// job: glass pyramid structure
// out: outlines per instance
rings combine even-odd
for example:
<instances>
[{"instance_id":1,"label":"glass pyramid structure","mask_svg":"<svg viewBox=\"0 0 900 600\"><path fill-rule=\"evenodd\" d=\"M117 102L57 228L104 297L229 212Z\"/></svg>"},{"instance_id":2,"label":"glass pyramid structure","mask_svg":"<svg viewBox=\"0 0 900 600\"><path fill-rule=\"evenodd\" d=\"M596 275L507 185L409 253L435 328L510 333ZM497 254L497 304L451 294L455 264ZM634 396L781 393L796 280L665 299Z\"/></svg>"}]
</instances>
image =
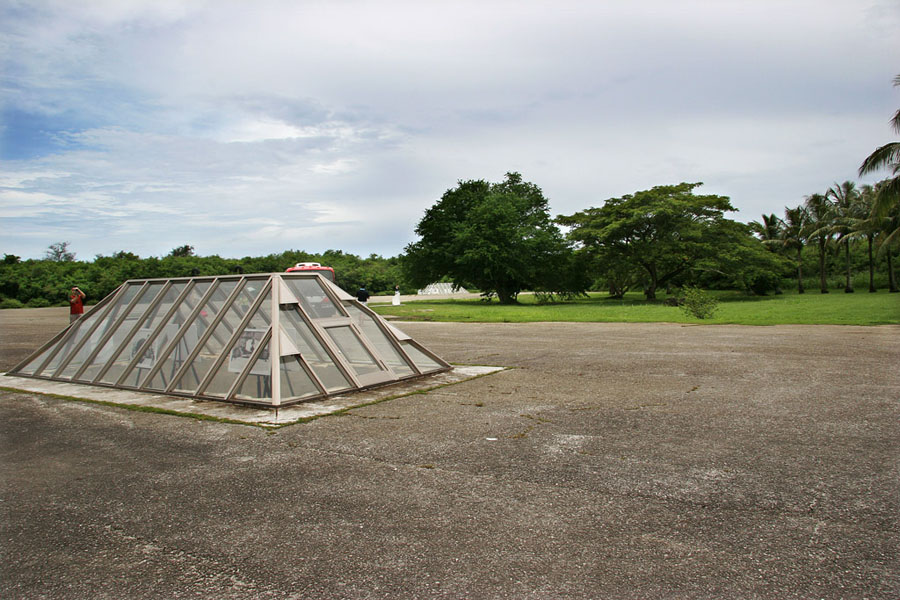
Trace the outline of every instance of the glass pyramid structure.
<instances>
[{"instance_id":1,"label":"glass pyramid structure","mask_svg":"<svg viewBox=\"0 0 900 600\"><path fill-rule=\"evenodd\" d=\"M372 387L448 370L451 366L319 274L285 273L166 279L129 280L8 373L14 375L188 397L276 407Z\"/></svg>"}]
</instances>

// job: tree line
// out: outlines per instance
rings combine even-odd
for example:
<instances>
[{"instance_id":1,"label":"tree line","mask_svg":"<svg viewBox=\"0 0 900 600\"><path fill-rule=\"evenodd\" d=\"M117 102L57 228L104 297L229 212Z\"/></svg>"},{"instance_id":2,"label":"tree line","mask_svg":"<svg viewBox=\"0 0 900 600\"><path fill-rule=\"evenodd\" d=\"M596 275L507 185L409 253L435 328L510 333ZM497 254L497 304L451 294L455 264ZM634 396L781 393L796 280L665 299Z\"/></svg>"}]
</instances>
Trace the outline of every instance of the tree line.
<instances>
[{"instance_id":1,"label":"tree line","mask_svg":"<svg viewBox=\"0 0 900 600\"><path fill-rule=\"evenodd\" d=\"M791 257L794 264L797 291L802 294L806 291L804 258L814 251L817 267L818 285L820 293L828 293L830 273L839 267L843 272L843 290L847 293L854 292L853 276L860 266L860 254L864 252L869 292L876 292L878 265L883 260L883 271L887 277L887 286L890 292L899 292L893 264L900 222L900 205L884 201L889 195L884 192L891 180L887 180L874 185L864 185L858 188L855 183L848 181L832 186L824 193L815 193L806 197L804 203L798 206L785 208L784 217L779 217L774 214L762 215L762 220L751 223L754 231L761 241L775 251Z\"/></svg>"},{"instance_id":2,"label":"tree line","mask_svg":"<svg viewBox=\"0 0 900 600\"><path fill-rule=\"evenodd\" d=\"M691 284L707 287L740 288L759 295L778 288L788 264L784 258L768 250L753 234L751 227L726 218L723 213L734 210L726 196L694 194L700 182L661 186L605 201L602 206L551 219L543 193L537 185L523 181L520 173L508 173L503 182L493 183L480 180L461 181L428 210L415 231L422 239L407 246L402 262L408 280L417 284L447 276L457 285L475 287L505 303L512 303L523 289L548 296L581 294L590 289L606 288L616 298L633 289L641 289L648 299L656 299L658 289Z\"/></svg>"},{"instance_id":3,"label":"tree line","mask_svg":"<svg viewBox=\"0 0 900 600\"><path fill-rule=\"evenodd\" d=\"M822 293L837 285L834 277L840 268L844 291L854 291L854 273L867 269L869 291L885 287L898 292L893 261L900 245L898 196L892 195L891 180L860 187L849 181L808 197L803 205L786 209L784 218L764 214L761 222L745 224L726 218L726 213L735 210L728 197L697 193L701 182L659 186L603 201L602 205L551 219L544 196L537 185L523 181L520 173L508 173L503 182L461 181L427 211L415 230L421 239L407 246L401 260L407 280L417 286L446 277L459 286L475 287L505 303L512 303L523 289L546 295L577 295L589 290L607 289L614 298L636 289L652 300L659 292L688 285L710 289L737 289L760 295L779 291L794 278L800 294L806 290L805 279L816 276Z\"/></svg>"},{"instance_id":4,"label":"tree line","mask_svg":"<svg viewBox=\"0 0 900 600\"><path fill-rule=\"evenodd\" d=\"M318 254L295 250L258 257L246 257L238 259L195 255L193 246L185 245L174 249L164 257L141 257L131 252L121 251L108 256L99 255L90 261L77 261L67 242L51 244L42 260L21 260L18 256L6 254L0 267L0 308L41 307L67 304L67 291L76 284L87 294L89 302L101 300L127 279L137 279L281 272L299 262L317 262L335 268L337 285L351 292L364 285L374 294L393 293L396 285L405 285L398 258L384 258L374 254L364 258L332 249ZM401 288L406 294L416 291Z\"/></svg>"},{"instance_id":5,"label":"tree line","mask_svg":"<svg viewBox=\"0 0 900 600\"><path fill-rule=\"evenodd\" d=\"M801 206L786 209L784 218L771 214L747 225L726 218L724 214L735 210L728 197L695 193L701 182L663 185L604 201L602 205L552 219L540 187L524 181L519 173L509 173L499 184L480 180L461 181L430 208L415 228L420 239L407 246L401 261L408 280L418 284L444 277L461 286L473 286L510 304L524 288L549 296L580 294L587 289L607 288L612 296L621 297L630 290L641 289L648 299L656 299L658 290L687 285L709 288L738 288L757 295L779 290L785 278L795 277L799 293L805 292L804 279L810 276L809 255L815 253L820 292L828 292L830 276L840 259L845 292L853 291L853 273L863 264L867 267L869 291L885 284L891 292L898 292L893 263L900 243L900 142L891 142L875 150L859 167L860 176L889 168L894 176L873 186L858 186L848 181L807 197ZM891 120L892 128L900 134L900 109Z\"/></svg>"},{"instance_id":6,"label":"tree line","mask_svg":"<svg viewBox=\"0 0 900 600\"><path fill-rule=\"evenodd\" d=\"M65 305L68 290L76 284L95 302L129 279L199 276L283 271L298 262L319 262L334 268L338 285L351 292L364 284L372 294L391 294L397 285L406 294L435 281L448 281L495 296L503 303L512 303L524 289L545 297L576 295L604 288L615 298L637 289L653 300L660 289L669 290L688 285L711 289L740 289L752 294L767 294L793 282L802 294L814 279L823 294L840 285L852 292L855 273L866 272L870 292L879 287L898 292L894 266L900 241L900 203L891 199L891 180L858 188L850 181L834 186L822 194L810 194L802 205L785 209L784 217L763 214L761 221L743 224L724 217L733 208L728 197L695 193L702 183L665 185L606 200L602 205L552 219L541 188L510 172L502 182L462 181L427 211L415 230L421 239L407 246L402 256L389 258L373 255L363 258L334 249L318 254L295 250L265 256L236 259L195 255L191 245L179 246L163 257L141 257L126 250L80 262L65 241L51 245L42 260L24 260L6 253L0 266L0 308Z\"/></svg>"},{"instance_id":7,"label":"tree line","mask_svg":"<svg viewBox=\"0 0 900 600\"><path fill-rule=\"evenodd\" d=\"M815 193L806 197L804 203L792 208L786 207L783 219L772 214L762 216L762 222L753 222L754 230L761 240L771 248L781 251L794 253L798 293L804 293L803 266L804 247L813 246L817 254L820 293L828 293L828 269L826 265L826 254L829 249L843 251L845 272L844 292L853 292L851 248L864 244L868 274L868 291L876 292L876 259L884 260L890 292L899 292L893 265L894 255L900 243L900 141L893 141L877 148L863 161L858 171L860 176L886 169L891 171L893 176L874 185L864 185L859 188L851 181L833 185L824 193ZM894 132L900 134L900 110L896 110L890 122ZM900 74L894 78L894 86L900 86Z\"/></svg>"},{"instance_id":8,"label":"tree line","mask_svg":"<svg viewBox=\"0 0 900 600\"><path fill-rule=\"evenodd\" d=\"M809 194L800 206L785 208L784 216L762 215L762 220L745 224L726 218L725 213L735 211L727 196L695 193L702 182L663 185L604 201L602 205L552 219L542 190L513 171L502 181L468 180L447 191L425 214L414 230L420 239L408 245L401 257L385 258L373 255L365 259L333 249L317 255L295 250L266 256L237 259L195 256L190 244L173 249L165 258L141 258L127 251L78 262L65 241L50 246L43 260L23 260L7 253L0 265L0 307L64 304L67 290L76 284L95 300L104 297L126 279L282 271L298 262L319 262L335 269L338 286L351 291L365 284L372 293L391 293L398 285L406 294L435 281L448 281L512 304L524 289L544 297L581 295L590 289L608 289L612 296L621 297L630 290L641 290L648 299L656 299L659 290L683 286L740 289L755 295L778 291L785 281L794 280L799 293L804 293L814 264L820 293L829 292L832 274L841 268L844 292L854 292L853 274L865 268L870 292L885 286L892 292L899 291L893 265L900 245L900 142L891 142L876 149L859 167L860 177L887 168L893 176L874 185L836 184L823 193ZM900 109L891 120L892 128L900 134Z\"/></svg>"}]
</instances>

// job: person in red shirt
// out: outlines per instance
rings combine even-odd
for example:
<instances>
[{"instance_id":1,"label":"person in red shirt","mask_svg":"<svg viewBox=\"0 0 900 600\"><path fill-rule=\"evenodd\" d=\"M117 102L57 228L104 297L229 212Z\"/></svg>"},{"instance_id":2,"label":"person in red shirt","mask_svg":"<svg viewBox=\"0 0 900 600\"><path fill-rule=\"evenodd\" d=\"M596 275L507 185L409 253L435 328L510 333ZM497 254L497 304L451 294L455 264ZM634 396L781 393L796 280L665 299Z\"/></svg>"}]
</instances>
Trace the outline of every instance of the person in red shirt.
<instances>
[{"instance_id":1,"label":"person in red shirt","mask_svg":"<svg viewBox=\"0 0 900 600\"><path fill-rule=\"evenodd\" d=\"M70 323L72 323L79 319L83 315L84 309L84 301L86 297L82 290L76 286L71 288L69 296L70 308Z\"/></svg>"}]
</instances>

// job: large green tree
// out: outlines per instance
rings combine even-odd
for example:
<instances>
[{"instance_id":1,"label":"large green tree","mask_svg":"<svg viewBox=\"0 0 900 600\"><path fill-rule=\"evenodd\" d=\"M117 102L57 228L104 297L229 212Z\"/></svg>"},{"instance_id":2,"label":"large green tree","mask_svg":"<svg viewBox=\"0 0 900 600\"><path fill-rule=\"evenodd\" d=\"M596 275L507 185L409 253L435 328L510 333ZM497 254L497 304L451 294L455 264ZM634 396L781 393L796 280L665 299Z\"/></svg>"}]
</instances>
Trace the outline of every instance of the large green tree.
<instances>
[{"instance_id":1,"label":"large green tree","mask_svg":"<svg viewBox=\"0 0 900 600\"><path fill-rule=\"evenodd\" d=\"M692 266L692 278L707 285L726 286L761 295L779 288L783 275L789 273L790 263L778 252L773 252L772 248L777 246L764 244L758 238L754 237L750 226L728 219L721 219L710 226L705 234L705 242L712 251L704 253Z\"/></svg>"},{"instance_id":2,"label":"large green tree","mask_svg":"<svg viewBox=\"0 0 900 600\"><path fill-rule=\"evenodd\" d=\"M514 303L520 291L527 289L556 292L578 292L583 289L572 269L572 252L561 233L550 218L547 201L539 187L523 180L519 173L507 173L503 182L495 183L479 180L460 181L456 187L447 191L435 205L428 209L415 229L421 240L407 246L402 262L408 281L420 286L446 278L461 286L473 286L488 294L495 293L502 303Z\"/></svg>"},{"instance_id":3,"label":"large green tree","mask_svg":"<svg viewBox=\"0 0 900 600\"><path fill-rule=\"evenodd\" d=\"M644 284L644 293L648 299L654 299L658 288L684 275L702 260L714 258L735 235L753 239L747 226L734 227L735 222L725 219L724 212L734 210L728 197L715 195L695 195L694 191L702 183L681 183L677 185L659 186L617 198L609 198L603 205L558 218L557 222L570 228L569 238L579 244L582 252L591 253L608 269L621 269L625 267L640 274ZM718 235L727 228L728 235Z\"/></svg>"}]
</instances>

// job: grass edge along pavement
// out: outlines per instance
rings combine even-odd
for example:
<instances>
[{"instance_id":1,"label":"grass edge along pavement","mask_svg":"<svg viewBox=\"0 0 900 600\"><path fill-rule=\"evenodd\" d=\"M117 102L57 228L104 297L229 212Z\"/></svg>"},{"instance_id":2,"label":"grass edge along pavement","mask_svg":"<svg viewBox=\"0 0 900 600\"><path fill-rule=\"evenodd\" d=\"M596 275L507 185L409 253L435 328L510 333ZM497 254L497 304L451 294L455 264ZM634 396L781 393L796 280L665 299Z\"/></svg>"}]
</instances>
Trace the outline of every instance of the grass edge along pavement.
<instances>
[{"instance_id":1,"label":"grass edge along pavement","mask_svg":"<svg viewBox=\"0 0 900 600\"><path fill-rule=\"evenodd\" d=\"M412 300L400 305L378 304L370 307L381 315L409 321L473 322L666 322L694 324L729 324L762 326L787 324L838 325L873 325L900 324L900 295L881 291L876 293L858 292L853 294L808 292L801 295L794 292L764 296L751 296L735 291L708 291L720 301L712 318L703 319L687 316L678 306L666 306L664 298L648 302L640 292L628 293L623 299L613 299L604 293L592 292L586 297L541 304L533 294L519 295L519 304L501 305L495 300L488 302L477 299Z\"/></svg>"}]
</instances>

